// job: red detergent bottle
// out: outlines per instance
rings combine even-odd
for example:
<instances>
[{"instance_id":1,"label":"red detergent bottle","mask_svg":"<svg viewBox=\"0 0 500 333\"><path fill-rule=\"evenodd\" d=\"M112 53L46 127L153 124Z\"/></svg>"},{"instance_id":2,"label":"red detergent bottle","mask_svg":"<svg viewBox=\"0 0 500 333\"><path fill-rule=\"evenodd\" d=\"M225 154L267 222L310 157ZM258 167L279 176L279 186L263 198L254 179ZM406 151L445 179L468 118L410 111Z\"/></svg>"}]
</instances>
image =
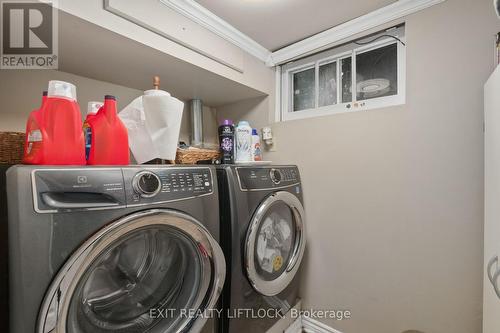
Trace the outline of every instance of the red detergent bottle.
<instances>
[{"instance_id":1,"label":"red detergent bottle","mask_svg":"<svg viewBox=\"0 0 500 333\"><path fill-rule=\"evenodd\" d=\"M27 141L29 130L29 128L28 128L33 121L32 118L37 118L40 111L44 106L45 103L47 99L47 91L43 91L42 98L42 102L40 106L40 108L33 110L30 114L29 120L28 121L26 125L26 131L25 129L26 136L24 144L23 159L25 158L25 157L28 153L28 147L31 152L32 148L33 145L29 146Z\"/></svg>"},{"instance_id":2,"label":"red detergent bottle","mask_svg":"<svg viewBox=\"0 0 500 333\"><path fill-rule=\"evenodd\" d=\"M88 123L88 120L92 118L96 115L98 111L103 105L103 103L94 101L92 101L88 103L87 113L85 121L83 125L83 129L85 140L85 148L86 160L88 160L90 152L91 144L92 144L91 139L92 138L91 131L90 127Z\"/></svg>"},{"instance_id":3,"label":"red detergent bottle","mask_svg":"<svg viewBox=\"0 0 500 333\"><path fill-rule=\"evenodd\" d=\"M82 124L80 110L76 100L76 87L70 83L59 81L50 81L47 96L43 98L41 107L31 113L27 123L26 130L25 148L24 152L23 163L28 164L53 165L85 165L84 138L81 130Z\"/></svg>"},{"instance_id":4,"label":"red detergent bottle","mask_svg":"<svg viewBox=\"0 0 500 333\"><path fill-rule=\"evenodd\" d=\"M116 98L106 94L104 103L95 116L88 118L86 122L87 127L87 131L90 131L89 135L91 144L87 161L89 165L129 165L129 150L127 129L117 115Z\"/></svg>"}]
</instances>

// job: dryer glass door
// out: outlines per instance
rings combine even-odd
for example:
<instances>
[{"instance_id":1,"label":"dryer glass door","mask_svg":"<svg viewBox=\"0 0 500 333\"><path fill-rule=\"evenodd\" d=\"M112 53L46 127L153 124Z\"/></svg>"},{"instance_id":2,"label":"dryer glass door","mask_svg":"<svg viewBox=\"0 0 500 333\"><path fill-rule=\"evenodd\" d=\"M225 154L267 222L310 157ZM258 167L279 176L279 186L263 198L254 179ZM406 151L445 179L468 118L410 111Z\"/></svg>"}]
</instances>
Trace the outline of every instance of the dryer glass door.
<instances>
[{"instance_id":1,"label":"dryer glass door","mask_svg":"<svg viewBox=\"0 0 500 333\"><path fill-rule=\"evenodd\" d=\"M261 293L268 296L276 295L286 288L295 275L300 265L306 242L305 238L304 209L298 198L289 192L281 191L273 194L266 198L256 210L249 227L246 240L245 259L248 277L254 288Z\"/></svg>"},{"instance_id":2,"label":"dryer glass door","mask_svg":"<svg viewBox=\"0 0 500 333\"><path fill-rule=\"evenodd\" d=\"M188 215L166 210L153 210L132 215L110 225L89 240L72 257L59 273L45 300L40 317L39 332L44 332L77 333L88 332L97 333L120 332L134 333L151 332L181 332L191 329L195 330L202 327L206 319L199 314L214 307L222 287L225 275L225 262L218 244L201 224Z\"/></svg>"}]
</instances>

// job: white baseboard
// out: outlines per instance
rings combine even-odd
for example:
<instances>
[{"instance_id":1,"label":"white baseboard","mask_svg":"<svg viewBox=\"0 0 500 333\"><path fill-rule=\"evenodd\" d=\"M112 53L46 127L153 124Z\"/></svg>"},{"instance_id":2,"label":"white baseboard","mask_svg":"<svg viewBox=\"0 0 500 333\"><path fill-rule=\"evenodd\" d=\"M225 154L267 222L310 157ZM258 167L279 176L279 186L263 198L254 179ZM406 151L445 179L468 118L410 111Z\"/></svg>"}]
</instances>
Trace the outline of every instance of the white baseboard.
<instances>
[{"instance_id":1,"label":"white baseboard","mask_svg":"<svg viewBox=\"0 0 500 333\"><path fill-rule=\"evenodd\" d=\"M301 332L310 333L343 333L330 327L318 321L305 316L301 316L294 321L283 333L303 333Z\"/></svg>"}]
</instances>

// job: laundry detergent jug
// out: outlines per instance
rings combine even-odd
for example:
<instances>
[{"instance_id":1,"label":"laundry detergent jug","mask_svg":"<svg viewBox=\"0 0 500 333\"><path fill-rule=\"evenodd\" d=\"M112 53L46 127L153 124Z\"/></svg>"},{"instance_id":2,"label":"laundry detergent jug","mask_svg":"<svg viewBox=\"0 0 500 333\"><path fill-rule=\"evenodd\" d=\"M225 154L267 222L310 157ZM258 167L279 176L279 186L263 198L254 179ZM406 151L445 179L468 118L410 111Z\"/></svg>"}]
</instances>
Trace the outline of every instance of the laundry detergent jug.
<instances>
[{"instance_id":1,"label":"laundry detergent jug","mask_svg":"<svg viewBox=\"0 0 500 333\"><path fill-rule=\"evenodd\" d=\"M50 81L47 96L43 98L41 108L30 113L26 128L26 136L23 163L30 164L55 165L85 165L84 137L81 129L82 125L80 110L76 98L76 88L73 84L61 81Z\"/></svg>"},{"instance_id":2,"label":"laundry detergent jug","mask_svg":"<svg viewBox=\"0 0 500 333\"><path fill-rule=\"evenodd\" d=\"M117 115L116 98L106 94L104 103L95 116L89 117L86 122L87 130L91 143L88 157L87 164L92 165L125 165L129 164L129 149L127 129Z\"/></svg>"},{"instance_id":3,"label":"laundry detergent jug","mask_svg":"<svg viewBox=\"0 0 500 333\"><path fill-rule=\"evenodd\" d=\"M88 160L90 152L91 144L91 138L92 136L90 127L88 123L88 120L92 118L96 115L98 111L103 105L103 103L94 101L92 101L88 103L87 113L85 121L83 125L83 129L85 140L85 152L86 160Z\"/></svg>"}]
</instances>

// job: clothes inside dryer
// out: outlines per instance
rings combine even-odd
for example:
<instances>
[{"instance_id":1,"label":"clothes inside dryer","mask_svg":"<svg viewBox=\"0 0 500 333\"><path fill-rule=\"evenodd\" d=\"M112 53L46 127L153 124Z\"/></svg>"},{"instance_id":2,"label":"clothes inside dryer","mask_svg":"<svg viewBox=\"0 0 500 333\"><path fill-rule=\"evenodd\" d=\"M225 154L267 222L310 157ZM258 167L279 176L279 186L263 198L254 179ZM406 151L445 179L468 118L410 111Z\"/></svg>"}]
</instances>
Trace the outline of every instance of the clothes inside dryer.
<instances>
[{"instance_id":1,"label":"clothes inside dryer","mask_svg":"<svg viewBox=\"0 0 500 333\"><path fill-rule=\"evenodd\" d=\"M256 251L255 260L258 274L265 280L270 281L275 279L280 276L285 269L295 247L295 227L294 216L289 206L282 202L277 202L271 206L263 217L257 234Z\"/></svg>"},{"instance_id":2,"label":"clothes inside dryer","mask_svg":"<svg viewBox=\"0 0 500 333\"><path fill-rule=\"evenodd\" d=\"M72 297L69 314L70 332L93 332L97 333L116 332L138 333L148 331L160 321L165 325L165 318L150 316L150 309L176 309L196 307L198 295L204 295L200 281L203 268L199 258L200 252L196 244L182 232L167 226L152 226L132 231L126 236L116 241L95 260L76 287L76 291ZM171 316L169 326L174 327L179 320L178 316Z\"/></svg>"}]
</instances>

